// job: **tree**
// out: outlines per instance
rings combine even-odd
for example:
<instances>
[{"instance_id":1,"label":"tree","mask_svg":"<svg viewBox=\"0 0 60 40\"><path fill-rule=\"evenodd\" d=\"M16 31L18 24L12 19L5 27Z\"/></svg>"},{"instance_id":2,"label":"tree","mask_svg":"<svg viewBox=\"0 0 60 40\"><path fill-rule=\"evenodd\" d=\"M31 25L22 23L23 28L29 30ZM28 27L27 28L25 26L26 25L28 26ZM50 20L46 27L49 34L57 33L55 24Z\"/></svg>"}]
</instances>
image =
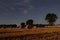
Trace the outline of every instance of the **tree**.
<instances>
[{"instance_id":1,"label":"tree","mask_svg":"<svg viewBox=\"0 0 60 40\"><path fill-rule=\"evenodd\" d=\"M46 19L49 23L49 25L53 25L57 18L58 18L56 14L52 13L48 13L46 16L45 21Z\"/></svg>"},{"instance_id":2,"label":"tree","mask_svg":"<svg viewBox=\"0 0 60 40\"><path fill-rule=\"evenodd\" d=\"M32 28L33 22L33 21L34 20L30 19L26 21L26 26L27 24L29 29Z\"/></svg>"},{"instance_id":3,"label":"tree","mask_svg":"<svg viewBox=\"0 0 60 40\"><path fill-rule=\"evenodd\" d=\"M21 24L21 28L25 28L25 23L23 21Z\"/></svg>"}]
</instances>

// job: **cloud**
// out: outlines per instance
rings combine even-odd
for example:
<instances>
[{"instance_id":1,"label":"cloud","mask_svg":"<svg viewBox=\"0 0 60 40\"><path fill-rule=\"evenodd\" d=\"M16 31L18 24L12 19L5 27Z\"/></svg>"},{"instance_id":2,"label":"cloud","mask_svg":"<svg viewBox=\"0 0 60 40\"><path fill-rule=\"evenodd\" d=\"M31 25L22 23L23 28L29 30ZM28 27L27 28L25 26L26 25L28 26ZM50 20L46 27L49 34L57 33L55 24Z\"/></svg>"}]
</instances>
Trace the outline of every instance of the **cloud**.
<instances>
[{"instance_id":1,"label":"cloud","mask_svg":"<svg viewBox=\"0 0 60 40\"><path fill-rule=\"evenodd\" d=\"M25 3L27 3L31 0L24 0Z\"/></svg>"},{"instance_id":2,"label":"cloud","mask_svg":"<svg viewBox=\"0 0 60 40\"><path fill-rule=\"evenodd\" d=\"M24 9L24 14L28 14L30 9L31 10L35 7L31 5L29 6L27 7L29 8Z\"/></svg>"},{"instance_id":3,"label":"cloud","mask_svg":"<svg viewBox=\"0 0 60 40\"><path fill-rule=\"evenodd\" d=\"M24 14L28 14L28 10L26 8L24 11Z\"/></svg>"},{"instance_id":4,"label":"cloud","mask_svg":"<svg viewBox=\"0 0 60 40\"><path fill-rule=\"evenodd\" d=\"M30 4L28 9L30 10L34 8L35 7L31 5Z\"/></svg>"},{"instance_id":5,"label":"cloud","mask_svg":"<svg viewBox=\"0 0 60 40\"><path fill-rule=\"evenodd\" d=\"M25 3L24 14L28 14L29 5L26 5L29 4L30 0L24 0L24 3ZM26 4L26 3L28 3Z\"/></svg>"}]
</instances>

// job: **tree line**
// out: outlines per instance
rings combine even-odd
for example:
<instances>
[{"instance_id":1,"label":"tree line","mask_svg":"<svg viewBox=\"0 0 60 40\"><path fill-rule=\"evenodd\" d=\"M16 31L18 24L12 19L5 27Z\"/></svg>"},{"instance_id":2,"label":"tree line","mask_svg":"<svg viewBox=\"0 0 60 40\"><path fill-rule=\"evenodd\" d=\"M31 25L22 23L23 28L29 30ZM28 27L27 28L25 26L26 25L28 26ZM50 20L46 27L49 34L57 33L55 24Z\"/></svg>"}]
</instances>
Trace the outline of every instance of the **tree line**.
<instances>
[{"instance_id":1,"label":"tree line","mask_svg":"<svg viewBox=\"0 0 60 40\"><path fill-rule=\"evenodd\" d=\"M48 23L48 25L44 24L46 25L40 24L33 24L34 20L32 19L28 19L25 24L25 22L21 22L21 28L25 28L27 25L28 27L27 28L30 29L35 26L38 27L44 27L50 25L48 26L53 25L54 25L54 24L58 18L56 14L54 13L48 13L45 18L45 19ZM6 27L10 28L14 28L15 27L16 29L17 25L16 24L12 24L8 25L5 24L1 25L0 24L0 28L4 27L2 28L8 28Z\"/></svg>"},{"instance_id":2,"label":"tree line","mask_svg":"<svg viewBox=\"0 0 60 40\"><path fill-rule=\"evenodd\" d=\"M48 23L48 25L52 25L50 26L54 25L54 24L58 18L56 14L54 13L48 13L45 18L45 19ZM21 24L21 28L25 28L26 26L27 25L28 25L28 29L32 28L33 26L33 21L34 23L33 19L30 19L25 22L27 23L23 22ZM45 26L43 25L39 25L43 27ZM26 25L25 26L25 24L26 24Z\"/></svg>"}]
</instances>

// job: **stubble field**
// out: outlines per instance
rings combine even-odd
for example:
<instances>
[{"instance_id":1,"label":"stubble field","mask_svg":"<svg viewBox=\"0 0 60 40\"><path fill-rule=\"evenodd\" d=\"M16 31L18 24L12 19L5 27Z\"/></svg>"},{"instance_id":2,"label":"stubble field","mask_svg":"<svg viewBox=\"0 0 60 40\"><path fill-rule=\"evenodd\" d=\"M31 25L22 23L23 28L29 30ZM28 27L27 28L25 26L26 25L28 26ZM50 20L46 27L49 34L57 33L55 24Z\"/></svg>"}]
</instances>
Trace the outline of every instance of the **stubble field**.
<instances>
[{"instance_id":1,"label":"stubble field","mask_svg":"<svg viewBox=\"0 0 60 40\"><path fill-rule=\"evenodd\" d=\"M60 40L60 27L47 27L45 28L34 28L30 29L24 28L26 29L16 28L1 28L0 31L0 39L3 40L9 40L7 39L12 40Z\"/></svg>"}]
</instances>

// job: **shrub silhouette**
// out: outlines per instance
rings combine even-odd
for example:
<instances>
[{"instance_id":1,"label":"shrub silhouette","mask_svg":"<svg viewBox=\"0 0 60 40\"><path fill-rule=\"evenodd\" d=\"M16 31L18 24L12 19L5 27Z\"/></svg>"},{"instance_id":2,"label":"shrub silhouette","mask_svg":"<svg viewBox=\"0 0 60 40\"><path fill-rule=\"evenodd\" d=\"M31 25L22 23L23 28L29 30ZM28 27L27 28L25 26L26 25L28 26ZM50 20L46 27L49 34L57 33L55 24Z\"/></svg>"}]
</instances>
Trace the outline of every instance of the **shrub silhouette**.
<instances>
[{"instance_id":1,"label":"shrub silhouette","mask_svg":"<svg viewBox=\"0 0 60 40\"><path fill-rule=\"evenodd\" d=\"M21 28L25 28L25 23L23 21L21 24Z\"/></svg>"},{"instance_id":2,"label":"shrub silhouette","mask_svg":"<svg viewBox=\"0 0 60 40\"><path fill-rule=\"evenodd\" d=\"M26 21L26 25L28 25L28 29L31 29L33 26L33 21L34 20L30 19Z\"/></svg>"}]
</instances>

